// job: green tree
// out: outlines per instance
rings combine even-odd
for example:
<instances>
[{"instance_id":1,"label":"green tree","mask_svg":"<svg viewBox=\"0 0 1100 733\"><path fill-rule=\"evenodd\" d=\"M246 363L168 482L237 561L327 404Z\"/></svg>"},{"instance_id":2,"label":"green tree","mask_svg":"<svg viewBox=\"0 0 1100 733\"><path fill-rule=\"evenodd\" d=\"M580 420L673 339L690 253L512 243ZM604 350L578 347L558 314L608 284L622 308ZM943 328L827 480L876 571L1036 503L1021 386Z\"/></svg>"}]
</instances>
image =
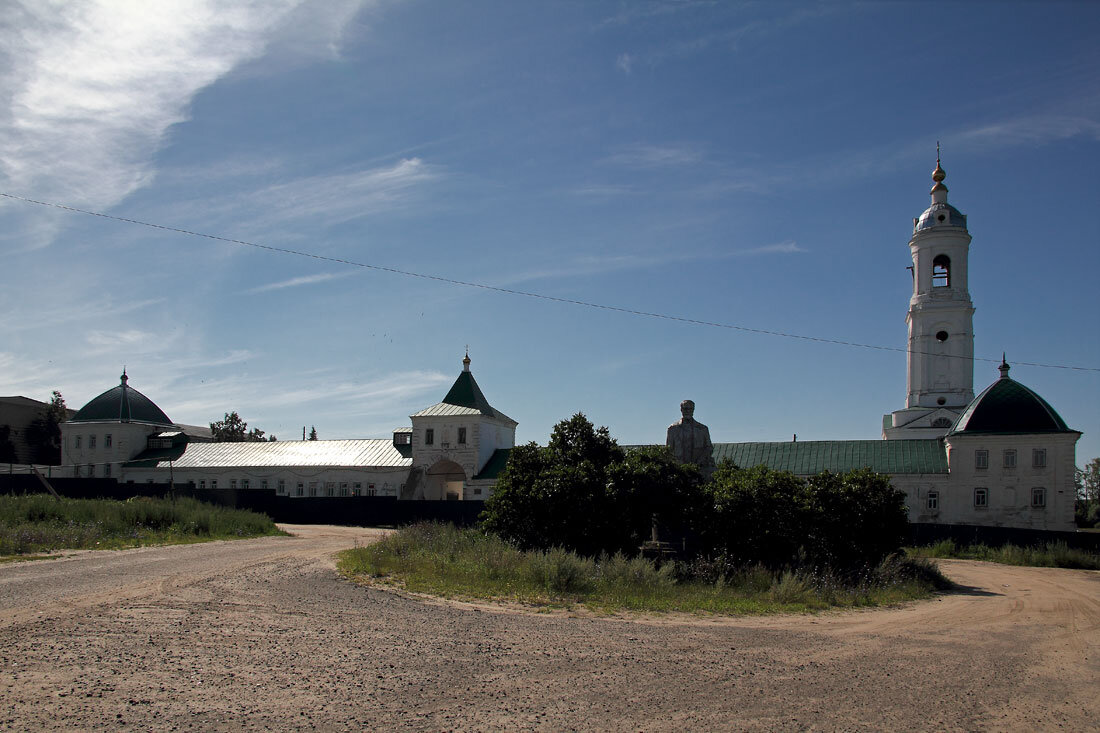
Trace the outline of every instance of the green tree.
<instances>
[{"instance_id":1,"label":"green tree","mask_svg":"<svg viewBox=\"0 0 1100 733\"><path fill-rule=\"evenodd\" d=\"M809 561L815 565L840 570L874 566L903 545L908 535L908 520L904 493L893 488L888 477L865 468L841 474L825 472L809 478L806 485L805 548Z\"/></svg>"},{"instance_id":2,"label":"green tree","mask_svg":"<svg viewBox=\"0 0 1100 733\"><path fill-rule=\"evenodd\" d=\"M1084 468L1075 468L1075 483L1077 492L1075 506L1075 519L1079 527L1091 527L1100 526L1100 458L1094 458L1084 465Z\"/></svg>"},{"instance_id":3,"label":"green tree","mask_svg":"<svg viewBox=\"0 0 1100 733\"><path fill-rule=\"evenodd\" d=\"M704 519L704 543L711 552L724 556L734 564L745 565L760 564L771 567L782 567L794 563L804 542L806 503L805 482L790 472L772 470L764 466L743 469L726 460L718 466L707 486L711 503Z\"/></svg>"},{"instance_id":4,"label":"green tree","mask_svg":"<svg viewBox=\"0 0 1100 733\"><path fill-rule=\"evenodd\" d=\"M61 434L60 425L68 419L68 412L63 397L59 391L54 390L43 414L29 423L25 431L25 438L31 450L33 463L56 465L61 464Z\"/></svg>"},{"instance_id":5,"label":"green tree","mask_svg":"<svg viewBox=\"0 0 1100 733\"><path fill-rule=\"evenodd\" d=\"M317 441L318 437L317 432L315 426L311 426L311 429L309 435L308 440L313 441Z\"/></svg>"},{"instance_id":6,"label":"green tree","mask_svg":"<svg viewBox=\"0 0 1100 733\"><path fill-rule=\"evenodd\" d=\"M655 514L660 523L681 528L684 524L680 515L701 480L696 469L679 465L663 447L624 451L610 435L606 427L597 428L581 413L556 424L546 448L531 444L515 447L481 518L483 530L491 531L524 548L562 547L587 555L621 551L633 554L649 536Z\"/></svg>"},{"instance_id":7,"label":"green tree","mask_svg":"<svg viewBox=\"0 0 1100 733\"><path fill-rule=\"evenodd\" d=\"M255 442L276 441L275 436L265 437L265 431L257 428L249 429L247 423L241 419L237 411L225 413L224 419L210 424L211 431L214 442Z\"/></svg>"}]
</instances>

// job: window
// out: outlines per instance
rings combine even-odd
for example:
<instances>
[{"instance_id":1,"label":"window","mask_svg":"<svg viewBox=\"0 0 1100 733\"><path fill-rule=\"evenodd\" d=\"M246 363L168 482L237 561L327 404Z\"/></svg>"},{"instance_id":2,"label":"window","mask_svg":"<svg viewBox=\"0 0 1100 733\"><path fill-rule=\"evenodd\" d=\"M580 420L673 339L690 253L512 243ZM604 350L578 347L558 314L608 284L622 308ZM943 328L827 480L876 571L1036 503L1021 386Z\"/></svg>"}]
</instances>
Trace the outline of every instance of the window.
<instances>
[{"instance_id":1,"label":"window","mask_svg":"<svg viewBox=\"0 0 1100 733\"><path fill-rule=\"evenodd\" d=\"M374 483L369 483L367 489L367 496L376 496L377 492Z\"/></svg>"},{"instance_id":2,"label":"window","mask_svg":"<svg viewBox=\"0 0 1100 733\"><path fill-rule=\"evenodd\" d=\"M457 433L457 443L461 445L466 444L467 430L465 427L459 427Z\"/></svg>"},{"instance_id":3,"label":"window","mask_svg":"<svg viewBox=\"0 0 1100 733\"><path fill-rule=\"evenodd\" d=\"M304 486L303 482L297 482L296 487L296 496L301 497L304 495Z\"/></svg>"},{"instance_id":4,"label":"window","mask_svg":"<svg viewBox=\"0 0 1100 733\"><path fill-rule=\"evenodd\" d=\"M269 488L267 479L263 479L262 481L261 479L261 488L262 490L266 490Z\"/></svg>"},{"instance_id":5,"label":"window","mask_svg":"<svg viewBox=\"0 0 1100 733\"><path fill-rule=\"evenodd\" d=\"M230 488L232 489L236 489L237 487L237 479L233 478L235 479L231 479L230 484Z\"/></svg>"},{"instance_id":6,"label":"window","mask_svg":"<svg viewBox=\"0 0 1100 733\"><path fill-rule=\"evenodd\" d=\"M481 495L482 493L482 489L480 488L474 488L473 490L473 494L476 495Z\"/></svg>"},{"instance_id":7,"label":"window","mask_svg":"<svg viewBox=\"0 0 1100 733\"><path fill-rule=\"evenodd\" d=\"M94 477L94 464L89 463L91 464L87 464L87 476L90 478ZM150 478L150 484L152 481Z\"/></svg>"},{"instance_id":8,"label":"window","mask_svg":"<svg viewBox=\"0 0 1100 733\"><path fill-rule=\"evenodd\" d=\"M112 434L105 434L104 439L104 448L111 448L113 444L112 438Z\"/></svg>"},{"instance_id":9,"label":"window","mask_svg":"<svg viewBox=\"0 0 1100 733\"><path fill-rule=\"evenodd\" d=\"M1014 449L1006 449L1003 453L1003 467L1006 469L1015 469L1016 465L1017 451Z\"/></svg>"},{"instance_id":10,"label":"window","mask_svg":"<svg viewBox=\"0 0 1100 733\"><path fill-rule=\"evenodd\" d=\"M202 478L199 482L199 484L198 488L203 489L207 488L206 487L206 480Z\"/></svg>"},{"instance_id":11,"label":"window","mask_svg":"<svg viewBox=\"0 0 1100 733\"><path fill-rule=\"evenodd\" d=\"M1031 489L1031 508L1044 508L1046 505L1046 488L1036 487Z\"/></svg>"},{"instance_id":12,"label":"window","mask_svg":"<svg viewBox=\"0 0 1100 733\"><path fill-rule=\"evenodd\" d=\"M74 438L74 449L80 449L82 445L82 436L76 435Z\"/></svg>"},{"instance_id":13,"label":"window","mask_svg":"<svg viewBox=\"0 0 1100 733\"><path fill-rule=\"evenodd\" d=\"M984 488L974 488L974 506L977 508L986 508L988 505L988 489Z\"/></svg>"},{"instance_id":14,"label":"window","mask_svg":"<svg viewBox=\"0 0 1100 733\"><path fill-rule=\"evenodd\" d=\"M339 496L345 497L349 495L349 486L347 482L341 482L339 485Z\"/></svg>"},{"instance_id":15,"label":"window","mask_svg":"<svg viewBox=\"0 0 1100 733\"><path fill-rule=\"evenodd\" d=\"M948 428L952 426L952 422L949 418L941 417L932 421L931 427L936 428Z\"/></svg>"},{"instance_id":16,"label":"window","mask_svg":"<svg viewBox=\"0 0 1100 733\"><path fill-rule=\"evenodd\" d=\"M355 496L360 496L362 492L362 486L361 482L353 482L352 495Z\"/></svg>"},{"instance_id":17,"label":"window","mask_svg":"<svg viewBox=\"0 0 1100 733\"><path fill-rule=\"evenodd\" d=\"M78 464L73 466L73 476L76 477L80 477L80 467Z\"/></svg>"},{"instance_id":18,"label":"window","mask_svg":"<svg viewBox=\"0 0 1100 733\"><path fill-rule=\"evenodd\" d=\"M933 261L933 287L948 287L950 284L950 260L948 256L941 254L935 257Z\"/></svg>"},{"instance_id":19,"label":"window","mask_svg":"<svg viewBox=\"0 0 1100 733\"><path fill-rule=\"evenodd\" d=\"M434 445L434 430L428 427L425 431L425 445Z\"/></svg>"},{"instance_id":20,"label":"window","mask_svg":"<svg viewBox=\"0 0 1100 733\"><path fill-rule=\"evenodd\" d=\"M988 469L989 465L989 450L975 450L975 469L982 470Z\"/></svg>"},{"instance_id":21,"label":"window","mask_svg":"<svg viewBox=\"0 0 1100 733\"><path fill-rule=\"evenodd\" d=\"M212 479L210 487L213 491L213 489L217 489L217 483L218 483L216 479Z\"/></svg>"},{"instance_id":22,"label":"window","mask_svg":"<svg viewBox=\"0 0 1100 733\"><path fill-rule=\"evenodd\" d=\"M1033 449L1032 453L1033 457L1032 464L1034 468L1046 468L1046 449Z\"/></svg>"},{"instance_id":23,"label":"window","mask_svg":"<svg viewBox=\"0 0 1100 733\"><path fill-rule=\"evenodd\" d=\"M318 482L312 480L309 484L309 497L316 497L318 494Z\"/></svg>"},{"instance_id":24,"label":"window","mask_svg":"<svg viewBox=\"0 0 1100 733\"><path fill-rule=\"evenodd\" d=\"M89 450L95 449L97 442L97 435L89 435L88 446Z\"/></svg>"},{"instance_id":25,"label":"window","mask_svg":"<svg viewBox=\"0 0 1100 733\"><path fill-rule=\"evenodd\" d=\"M279 479L277 483L277 492L282 495L285 495L286 491L286 485L284 479Z\"/></svg>"},{"instance_id":26,"label":"window","mask_svg":"<svg viewBox=\"0 0 1100 733\"><path fill-rule=\"evenodd\" d=\"M330 481L324 483L325 491L325 495L331 497L336 495L336 483Z\"/></svg>"},{"instance_id":27,"label":"window","mask_svg":"<svg viewBox=\"0 0 1100 733\"><path fill-rule=\"evenodd\" d=\"M250 479L244 478L246 479L242 479L242 488L245 489L249 489L250 487Z\"/></svg>"},{"instance_id":28,"label":"window","mask_svg":"<svg viewBox=\"0 0 1100 733\"><path fill-rule=\"evenodd\" d=\"M929 511L938 511L938 491L929 491L927 495L927 501L926 506Z\"/></svg>"},{"instance_id":29,"label":"window","mask_svg":"<svg viewBox=\"0 0 1100 733\"><path fill-rule=\"evenodd\" d=\"M111 476L111 463L107 463L103 465L103 477L108 478Z\"/></svg>"}]
</instances>

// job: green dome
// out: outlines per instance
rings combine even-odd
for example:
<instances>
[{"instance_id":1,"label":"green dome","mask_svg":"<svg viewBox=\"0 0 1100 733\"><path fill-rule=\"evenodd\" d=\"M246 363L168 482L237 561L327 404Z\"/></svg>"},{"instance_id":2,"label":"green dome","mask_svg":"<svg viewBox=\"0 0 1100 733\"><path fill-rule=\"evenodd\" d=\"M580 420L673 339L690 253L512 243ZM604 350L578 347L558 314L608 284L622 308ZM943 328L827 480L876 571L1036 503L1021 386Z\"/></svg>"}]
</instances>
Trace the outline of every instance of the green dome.
<instances>
[{"instance_id":1,"label":"green dome","mask_svg":"<svg viewBox=\"0 0 1100 733\"><path fill-rule=\"evenodd\" d=\"M1009 366L1002 361L1000 378L988 387L971 402L956 422L949 434L995 434L1070 433L1074 432L1045 400L1026 386L1008 377Z\"/></svg>"},{"instance_id":2,"label":"green dome","mask_svg":"<svg viewBox=\"0 0 1100 733\"><path fill-rule=\"evenodd\" d=\"M128 378L124 370L120 385L100 394L81 408L70 422L133 422L169 426L174 425L161 409L147 397L135 389L128 386Z\"/></svg>"}]
</instances>

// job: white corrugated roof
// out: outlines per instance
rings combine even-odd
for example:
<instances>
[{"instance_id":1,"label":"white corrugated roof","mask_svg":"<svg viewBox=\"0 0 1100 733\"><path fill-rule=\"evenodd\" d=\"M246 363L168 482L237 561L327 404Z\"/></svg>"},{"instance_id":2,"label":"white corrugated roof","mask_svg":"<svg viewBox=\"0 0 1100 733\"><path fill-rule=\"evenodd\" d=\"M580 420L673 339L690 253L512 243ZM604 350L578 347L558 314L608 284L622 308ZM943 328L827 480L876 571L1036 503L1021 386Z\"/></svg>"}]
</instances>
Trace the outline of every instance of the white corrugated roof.
<instances>
[{"instance_id":1,"label":"white corrugated roof","mask_svg":"<svg viewBox=\"0 0 1100 733\"><path fill-rule=\"evenodd\" d=\"M341 440L216 443L189 443L183 455L171 463L176 469L226 467L288 467L309 466L360 467L389 467L398 468L411 466L411 458L406 458L393 446L392 439L354 439ZM169 468L169 462L161 459L156 468Z\"/></svg>"},{"instance_id":2,"label":"white corrugated roof","mask_svg":"<svg viewBox=\"0 0 1100 733\"><path fill-rule=\"evenodd\" d=\"M483 414L479 409L455 405L442 402L412 414L411 417L445 416L478 415Z\"/></svg>"}]
</instances>

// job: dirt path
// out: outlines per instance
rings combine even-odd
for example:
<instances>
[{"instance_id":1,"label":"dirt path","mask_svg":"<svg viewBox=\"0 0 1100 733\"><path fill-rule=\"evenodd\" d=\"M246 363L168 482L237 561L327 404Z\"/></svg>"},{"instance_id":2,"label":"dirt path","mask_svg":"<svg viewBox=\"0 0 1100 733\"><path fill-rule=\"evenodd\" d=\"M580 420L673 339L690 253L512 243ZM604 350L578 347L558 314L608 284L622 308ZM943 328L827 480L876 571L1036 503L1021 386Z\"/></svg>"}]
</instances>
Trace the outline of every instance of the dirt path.
<instances>
[{"instance_id":1,"label":"dirt path","mask_svg":"<svg viewBox=\"0 0 1100 733\"><path fill-rule=\"evenodd\" d=\"M718 619L677 618L607 619L528 613L408 598L343 582L334 576L332 552L376 537L373 530L326 527L288 527L298 536L117 552L79 553L63 559L0 566L0 729L275 730L448 729L471 730L876 730L1034 729L1095 730L1100 713L1100 573L1008 567L964 561L943 561L946 572L968 590L904 608L819 616Z\"/></svg>"}]
</instances>

